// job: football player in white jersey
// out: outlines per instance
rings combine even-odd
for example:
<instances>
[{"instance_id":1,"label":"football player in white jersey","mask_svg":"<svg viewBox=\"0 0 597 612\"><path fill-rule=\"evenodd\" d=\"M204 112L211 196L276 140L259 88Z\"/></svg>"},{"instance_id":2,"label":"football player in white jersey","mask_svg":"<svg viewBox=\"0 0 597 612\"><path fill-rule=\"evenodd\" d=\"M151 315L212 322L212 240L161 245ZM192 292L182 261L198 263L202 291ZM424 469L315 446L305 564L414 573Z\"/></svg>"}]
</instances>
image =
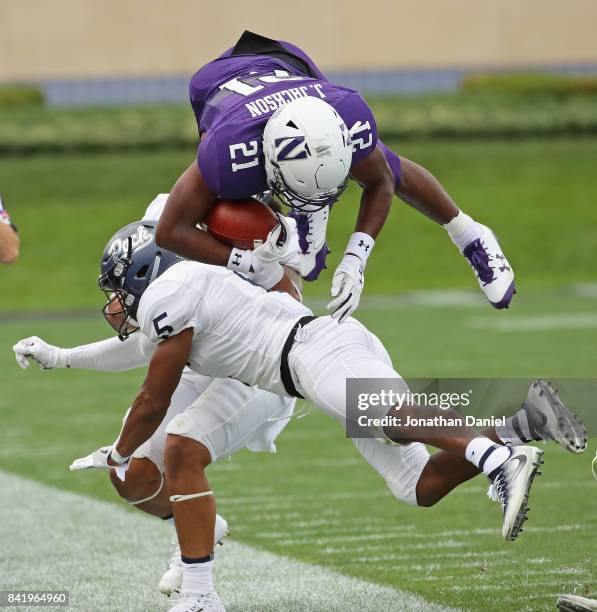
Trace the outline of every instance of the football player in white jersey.
<instances>
[{"instance_id":1,"label":"football player in white jersey","mask_svg":"<svg viewBox=\"0 0 597 612\"><path fill-rule=\"evenodd\" d=\"M186 365L202 375L226 376L286 397L304 397L345 425L346 421L346 382L350 378L385 379L403 396L407 388L380 341L356 320L349 318L341 327L329 317L314 318L310 310L284 293L268 292L222 267L183 260L155 245L155 224L138 222L123 228L110 240L102 258L100 285L111 304L109 320L122 339L137 330L156 345L147 375L116 442L74 462L71 468L112 467L125 479L132 455L152 436L162 421ZM545 382L539 381L532 386L525 406L498 431L491 429L482 434L458 424L447 434L407 427L408 419L431 416L431 408L407 404L388 412L398 418L392 425L375 427L375 438L353 439L359 451L386 481L395 497L418 505L432 505L461 483L482 472L491 479L494 497L501 505L503 516L502 535L508 540L516 539L526 518L530 488L542 461L543 451L523 443L533 438L554 439L573 452L581 452L586 445L586 431ZM215 509L213 494L202 470L202 430L199 426L195 404L169 422L166 428L165 466L174 517L184 563L182 592L170 612L218 611L224 609L212 583L213 528ZM282 227L276 227L257 255L272 260L281 254ZM458 420L458 413L446 409L444 417ZM430 457L425 444L442 449Z\"/></svg>"},{"instance_id":2,"label":"football player in white jersey","mask_svg":"<svg viewBox=\"0 0 597 612\"><path fill-rule=\"evenodd\" d=\"M229 457L244 448L257 452L276 452L275 440L291 418L296 400L275 395L232 379L217 379L196 373L189 368L185 367L164 419L150 439L136 450L125 480L120 479L114 470L110 470L111 481L117 491L127 502L143 511L173 523L164 465L164 450L166 438L166 425L193 404L196 430L203 432L198 442L202 446L201 469L221 458ZM135 334L123 342L115 338L72 348L61 348L48 344L36 336L21 340L13 347L20 367L27 368L30 360L36 361L43 369L74 368L104 371L120 371L146 366L155 350L155 344L141 334ZM168 568L159 581L159 590L167 595L181 588L183 563L176 538L175 549ZM160 194L149 204L143 219L157 223L169 194ZM283 262L286 273L298 267L298 240L294 228L290 237L291 245ZM216 514L214 542L221 542L228 529L227 521ZM295 296L300 288L294 283Z\"/></svg>"}]
</instances>

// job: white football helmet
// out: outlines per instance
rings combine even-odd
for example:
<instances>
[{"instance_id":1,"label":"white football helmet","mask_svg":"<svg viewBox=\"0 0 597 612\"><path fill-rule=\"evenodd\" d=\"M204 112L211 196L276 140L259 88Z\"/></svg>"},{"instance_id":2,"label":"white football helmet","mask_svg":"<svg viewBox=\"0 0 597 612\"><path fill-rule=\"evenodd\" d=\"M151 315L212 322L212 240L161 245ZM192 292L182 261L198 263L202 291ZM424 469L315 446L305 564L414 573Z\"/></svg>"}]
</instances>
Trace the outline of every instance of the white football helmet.
<instances>
[{"instance_id":1,"label":"white football helmet","mask_svg":"<svg viewBox=\"0 0 597 612\"><path fill-rule=\"evenodd\" d=\"M268 121L264 129L263 144L267 180L270 187L281 200L293 209L302 213L310 213L321 209L337 200L346 187L352 159L352 142L345 123L333 107L321 99L309 96L294 100L279 108Z\"/></svg>"}]
</instances>

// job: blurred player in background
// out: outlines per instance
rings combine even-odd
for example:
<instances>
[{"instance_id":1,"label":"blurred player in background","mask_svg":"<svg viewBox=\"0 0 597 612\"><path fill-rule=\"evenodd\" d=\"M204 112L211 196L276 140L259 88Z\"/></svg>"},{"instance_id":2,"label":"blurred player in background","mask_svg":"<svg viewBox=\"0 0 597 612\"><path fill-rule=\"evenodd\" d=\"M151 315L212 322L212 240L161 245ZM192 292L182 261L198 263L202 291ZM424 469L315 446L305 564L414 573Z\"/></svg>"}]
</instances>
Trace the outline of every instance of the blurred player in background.
<instances>
[{"instance_id":1,"label":"blurred player in background","mask_svg":"<svg viewBox=\"0 0 597 612\"><path fill-rule=\"evenodd\" d=\"M1 196L0 198L0 263L7 264L13 263L18 259L20 246L20 242L16 227L12 222L8 213L4 208Z\"/></svg>"},{"instance_id":2,"label":"blurred player in background","mask_svg":"<svg viewBox=\"0 0 597 612\"><path fill-rule=\"evenodd\" d=\"M364 267L390 210L394 194L443 226L471 265L487 298L495 308L507 308L515 291L513 272L492 231L462 212L431 173L415 163L397 155L378 139L375 117L363 98L356 91L330 83L308 56L295 45L245 32L234 47L200 69L190 80L190 98L198 126L200 140L197 158L180 177L172 190L157 232L158 244L192 260L225 266L235 271L256 273L256 282L269 290L283 274L276 262L265 266L253 257L253 252L224 245L195 227L208 214L218 198L242 199L271 189L297 218L301 251L301 275L307 280L315 280L324 267L328 249L324 240L331 205L341 196L350 177L362 187L361 203L355 229L333 278L329 307L333 317L342 323L357 307L364 284Z\"/></svg>"}]
</instances>

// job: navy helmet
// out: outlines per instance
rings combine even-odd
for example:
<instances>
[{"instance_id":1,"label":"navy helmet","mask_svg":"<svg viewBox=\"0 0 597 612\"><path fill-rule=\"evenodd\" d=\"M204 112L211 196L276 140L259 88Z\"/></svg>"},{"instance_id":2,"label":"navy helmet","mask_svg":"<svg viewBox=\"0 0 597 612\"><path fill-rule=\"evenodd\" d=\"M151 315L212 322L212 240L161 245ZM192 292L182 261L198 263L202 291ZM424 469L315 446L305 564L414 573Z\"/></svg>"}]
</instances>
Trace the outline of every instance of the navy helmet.
<instances>
[{"instance_id":1,"label":"navy helmet","mask_svg":"<svg viewBox=\"0 0 597 612\"><path fill-rule=\"evenodd\" d=\"M119 230L109 241L102 255L100 275L98 282L99 287L109 299L103 308L104 315L117 332L120 339L124 340L139 327L136 322L137 311L141 297L151 282L182 258L174 253L158 246L155 241L156 223L151 221L139 221L130 224ZM117 306L121 310L114 310Z\"/></svg>"}]
</instances>

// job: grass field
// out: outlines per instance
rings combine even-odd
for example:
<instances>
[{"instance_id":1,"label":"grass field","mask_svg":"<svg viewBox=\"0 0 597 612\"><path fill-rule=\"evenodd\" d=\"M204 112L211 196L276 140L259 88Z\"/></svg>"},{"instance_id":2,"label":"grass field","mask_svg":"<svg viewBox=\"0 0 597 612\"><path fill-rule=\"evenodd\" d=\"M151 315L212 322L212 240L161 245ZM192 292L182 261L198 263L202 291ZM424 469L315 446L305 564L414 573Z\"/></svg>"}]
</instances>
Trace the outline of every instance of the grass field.
<instances>
[{"instance_id":1,"label":"grass field","mask_svg":"<svg viewBox=\"0 0 597 612\"><path fill-rule=\"evenodd\" d=\"M591 593L594 578L595 488L589 465L597 447L593 438L585 456L573 457L548 444L543 475L534 488L528 528L516 543L501 541L499 509L485 497L486 482L477 478L432 509L415 509L396 502L332 421L315 412L292 422L279 439L277 457L243 453L210 469L221 513L229 520L235 542L419 595L432 602L474 610L550 610L557 592ZM426 143L409 145L403 152L433 169L465 208L497 229L519 276L519 292L510 311L498 312L467 294L458 293L453 306L445 293L402 295L405 290L476 289L470 272L439 229L398 204L367 269L366 295L358 317L385 341L398 370L406 377L595 377L597 336L596 295L594 278L597 181L594 176L597 141L507 144ZM0 397L0 469L63 489L119 504L104 477L96 473L71 474L66 468L72 459L111 441L144 372L105 374L74 371L20 371L9 348L19 338L36 333L55 344L74 345L107 336L109 331L99 313L100 295L95 286L98 256L112 230L140 215L147 201L170 184L191 153L43 158L4 160L0 167L0 184L23 235L23 256L19 267L3 270L0 323L2 390ZM357 204L353 193L333 211L331 237L337 262ZM328 289L329 274L308 291L318 309ZM101 585L109 586L110 563L106 559ZM148 569L147 588L152 588L157 576ZM61 309L76 309L67 316Z\"/></svg>"}]
</instances>

